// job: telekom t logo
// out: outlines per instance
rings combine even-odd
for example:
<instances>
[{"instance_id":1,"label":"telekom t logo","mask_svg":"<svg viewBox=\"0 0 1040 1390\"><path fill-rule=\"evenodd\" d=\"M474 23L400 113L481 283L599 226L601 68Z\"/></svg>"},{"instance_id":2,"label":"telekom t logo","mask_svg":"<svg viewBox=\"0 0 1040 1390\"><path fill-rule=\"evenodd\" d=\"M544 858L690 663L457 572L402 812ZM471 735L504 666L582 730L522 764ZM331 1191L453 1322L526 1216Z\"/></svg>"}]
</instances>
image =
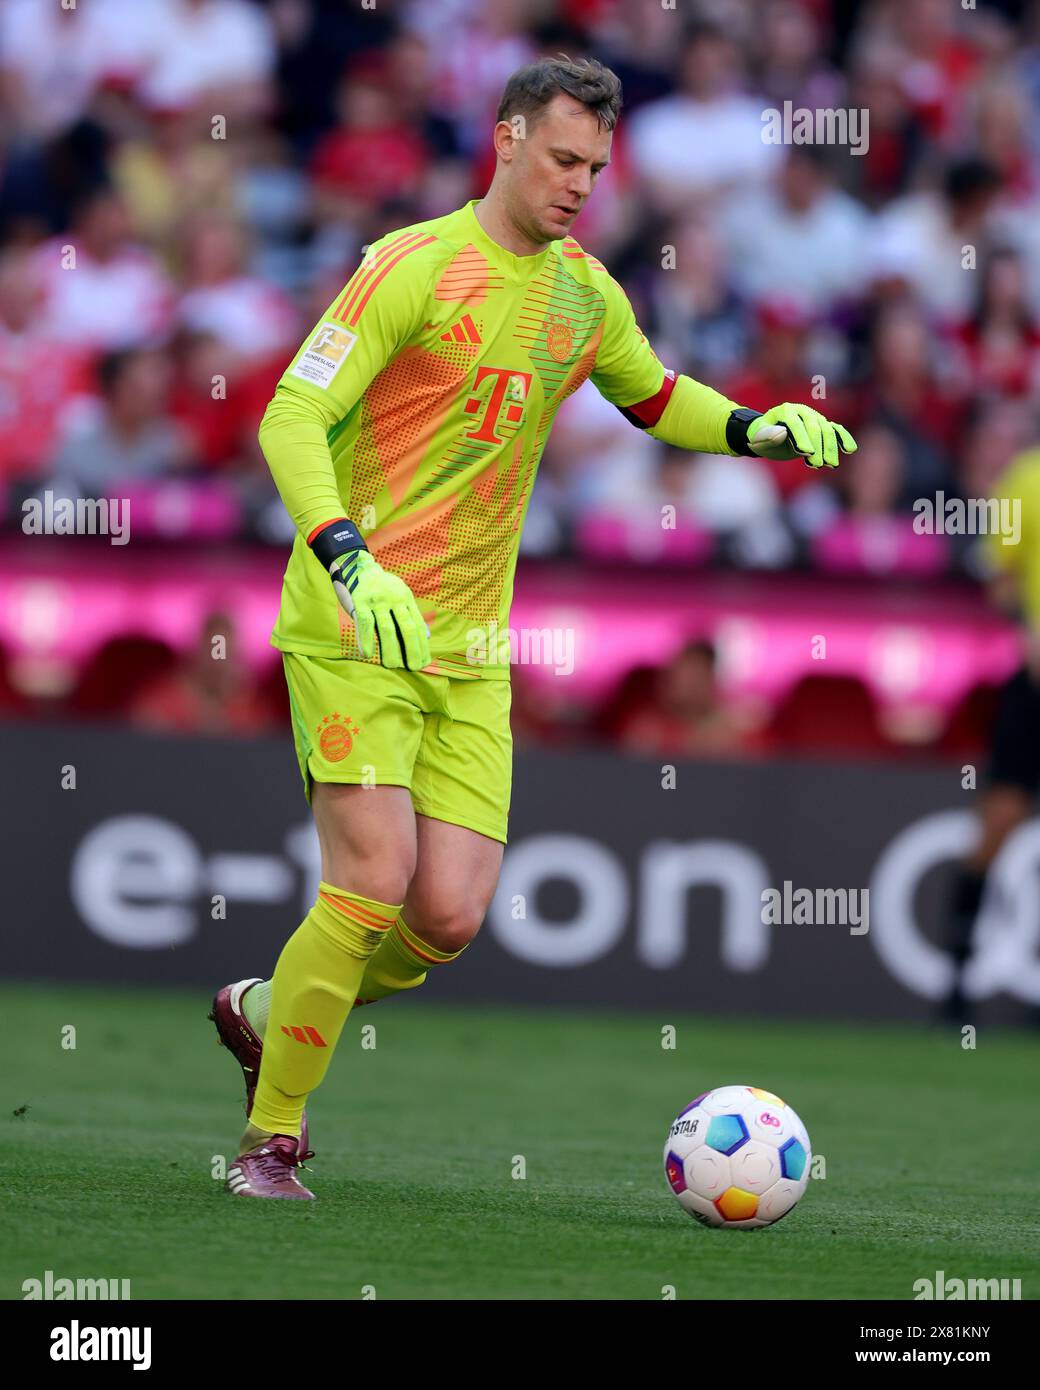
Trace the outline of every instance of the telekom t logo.
<instances>
[{"instance_id":1,"label":"telekom t logo","mask_svg":"<svg viewBox=\"0 0 1040 1390\"><path fill-rule=\"evenodd\" d=\"M487 376L495 378L478 430L464 432L466 437L498 445L504 442L495 432L506 398L510 402L505 408L504 419L516 425L523 417L523 403L526 399L532 379L532 373L483 365L478 368L474 384L476 390ZM467 399L463 409L469 414L476 414L484 403L482 396L474 395Z\"/></svg>"}]
</instances>

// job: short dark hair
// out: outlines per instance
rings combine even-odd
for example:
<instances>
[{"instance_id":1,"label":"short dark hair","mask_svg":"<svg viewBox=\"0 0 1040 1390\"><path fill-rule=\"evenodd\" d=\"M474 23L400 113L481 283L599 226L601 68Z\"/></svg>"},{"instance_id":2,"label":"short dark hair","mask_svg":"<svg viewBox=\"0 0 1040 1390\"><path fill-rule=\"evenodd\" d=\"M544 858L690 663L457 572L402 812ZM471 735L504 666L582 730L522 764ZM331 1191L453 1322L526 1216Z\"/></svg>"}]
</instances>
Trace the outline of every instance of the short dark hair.
<instances>
[{"instance_id":1,"label":"short dark hair","mask_svg":"<svg viewBox=\"0 0 1040 1390\"><path fill-rule=\"evenodd\" d=\"M621 83L616 74L595 59L573 59L562 53L552 58L546 58L517 70L508 79L498 108L497 121L508 121L521 114L528 123L533 123L553 98L561 92L584 104L596 117L601 127L611 131L615 128L622 103Z\"/></svg>"},{"instance_id":2,"label":"short dark hair","mask_svg":"<svg viewBox=\"0 0 1040 1390\"><path fill-rule=\"evenodd\" d=\"M976 196L995 192L1002 186L1003 178L999 169L987 160L973 155L954 161L945 168L943 180L945 194L948 201L955 204Z\"/></svg>"}]
</instances>

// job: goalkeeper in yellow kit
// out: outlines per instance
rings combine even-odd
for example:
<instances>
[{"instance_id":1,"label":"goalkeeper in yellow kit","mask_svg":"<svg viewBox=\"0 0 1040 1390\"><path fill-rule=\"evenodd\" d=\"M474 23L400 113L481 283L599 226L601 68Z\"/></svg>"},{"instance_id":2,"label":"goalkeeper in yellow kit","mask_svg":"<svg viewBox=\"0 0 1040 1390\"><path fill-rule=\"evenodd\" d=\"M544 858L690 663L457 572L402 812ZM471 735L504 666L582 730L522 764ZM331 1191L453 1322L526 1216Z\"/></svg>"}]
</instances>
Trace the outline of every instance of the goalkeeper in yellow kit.
<instances>
[{"instance_id":1,"label":"goalkeeper in yellow kit","mask_svg":"<svg viewBox=\"0 0 1040 1390\"><path fill-rule=\"evenodd\" d=\"M308 1148L304 1103L321 1082L351 1007L414 987L459 956L478 930L497 884L506 837L511 773L509 654L504 648L520 532L545 440L561 402L588 378L636 427L671 445L704 452L803 458L811 467L833 466L856 445L847 432L804 405L784 404L760 415L663 366L640 331L622 288L569 234L609 157L621 96L617 77L595 61L544 60L515 73L506 85L494 131L497 168L488 195L452 213L393 233L375 244L285 370L258 435L276 484L297 529L272 642L283 651L297 755L320 841L323 874L315 904L283 949L271 981L243 980L218 992L212 1017L245 1071L248 1121L227 1185L237 1196L312 1198L297 1174Z\"/></svg>"}]
</instances>

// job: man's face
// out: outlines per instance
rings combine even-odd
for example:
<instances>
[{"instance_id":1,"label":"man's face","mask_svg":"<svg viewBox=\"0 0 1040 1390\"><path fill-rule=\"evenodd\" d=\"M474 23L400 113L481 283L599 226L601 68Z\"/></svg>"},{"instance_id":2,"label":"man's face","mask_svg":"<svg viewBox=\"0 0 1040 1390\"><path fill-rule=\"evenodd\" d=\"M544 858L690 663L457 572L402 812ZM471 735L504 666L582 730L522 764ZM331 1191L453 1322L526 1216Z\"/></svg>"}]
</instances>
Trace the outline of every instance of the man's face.
<instances>
[{"instance_id":1,"label":"man's face","mask_svg":"<svg viewBox=\"0 0 1040 1390\"><path fill-rule=\"evenodd\" d=\"M540 245L568 235L600 172L610 159L612 132L601 128L593 112L571 97L558 93L533 122L528 120L522 139L506 131L504 122L496 130L496 145L505 173L504 190L507 208L515 225L534 243Z\"/></svg>"}]
</instances>

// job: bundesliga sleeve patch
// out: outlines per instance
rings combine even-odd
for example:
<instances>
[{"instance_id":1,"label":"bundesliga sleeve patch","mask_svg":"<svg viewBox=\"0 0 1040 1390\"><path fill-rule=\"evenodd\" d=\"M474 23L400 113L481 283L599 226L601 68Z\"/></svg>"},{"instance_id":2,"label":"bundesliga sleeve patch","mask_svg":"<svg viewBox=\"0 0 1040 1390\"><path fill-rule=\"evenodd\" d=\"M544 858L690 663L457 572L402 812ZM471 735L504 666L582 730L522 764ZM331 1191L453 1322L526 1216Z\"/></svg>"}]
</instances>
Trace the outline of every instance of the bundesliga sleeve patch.
<instances>
[{"instance_id":1,"label":"bundesliga sleeve patch","mask_svg":"<svg viewBox=\"0 0 1040 1390\"><path fill-rule=\"evenodd\" d=\"M322 324L289 373L322 388L327 389L357 341L357 335L338 324L327 322Z\"/></svg>"}]
</instances>

